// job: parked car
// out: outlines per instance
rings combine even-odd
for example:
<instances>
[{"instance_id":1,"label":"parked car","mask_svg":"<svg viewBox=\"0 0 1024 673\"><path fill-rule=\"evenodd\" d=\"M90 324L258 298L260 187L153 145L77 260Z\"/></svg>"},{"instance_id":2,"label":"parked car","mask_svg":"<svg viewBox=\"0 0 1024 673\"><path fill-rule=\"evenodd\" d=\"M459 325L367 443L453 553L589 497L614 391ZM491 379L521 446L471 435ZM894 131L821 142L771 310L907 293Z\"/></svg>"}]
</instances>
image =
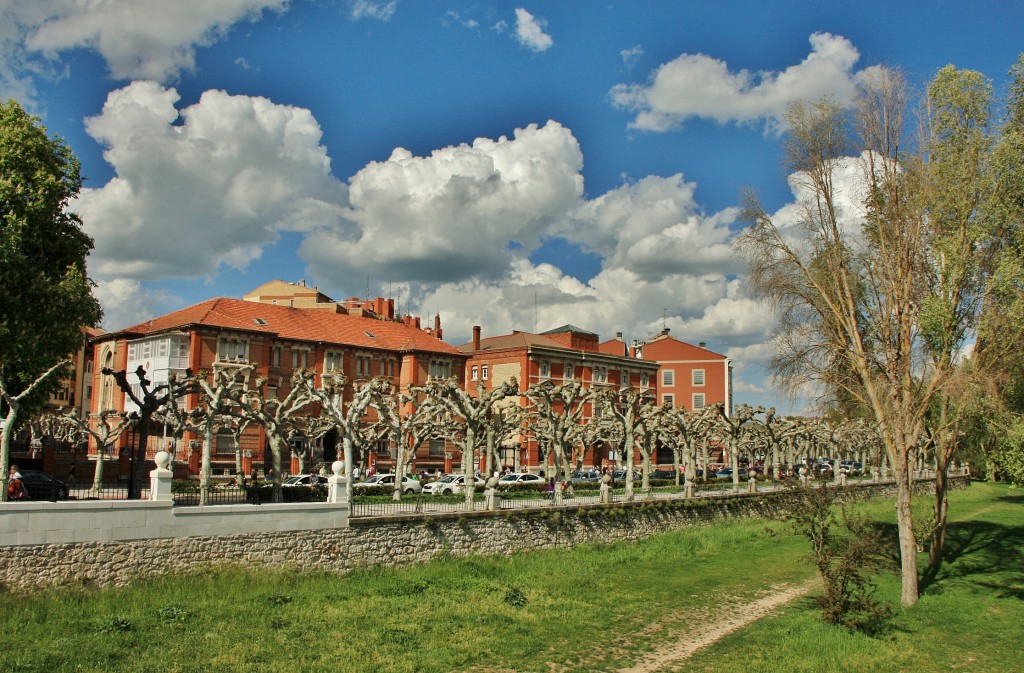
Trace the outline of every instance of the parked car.
<instances>
[{"instance_id":1,"label":"parked car","mask_svg":"<svg viewBox=\"0 0 1024 673\"><path fill-rule=\"evenodd\" d=\"M37 500L62 500L67 499L69 492L68 484L44 472L33 470L20 470L23 485L30 499Z\"/></svg>"},{"instance_id":2,"label":"parked car","mask_svg":"<svg viewBox=\"0 0 1024 673\"><path fill-rule=\"evenodd\" d=\"M353 485L353 490L357 492L366 490L375 487L380 487L389 486L393 489L395 482L395 474L378 474L368 478L364 481ZM407 494L418 493L422 492L423 486L419 481L408 476L403 476L402 487L402 491Z\"/></svg>"},{"instance_id":3,"label":"parked car","mask_svg":"<svg viewBox=\"0 0 1024 673\"><path fill-rule=\"evenodd\" d=\"M622 469L612 471L612 476L614 481L624 481L626 476L626 470ZM633 472L633 477L634 481L638 480L640 476L638 471L634 469Z\"/></svg>"},{"instance_id":4,"label":"parked car","mask_svg":"<svg viewBox=\"0 0 1024 673\"><path fill-rule=\"evenodd\" d=\"M545 479L537 474L521 472L519 473L513 472L501 476L499 480L499 485L507 485L517 483L534 483L538 485L545 483Z\"/></svg>"},{"instance_id":5,"label":"parked car","mask_svg":"<svg viewBox=\"0 0 1024 673\"><path fill-rule=\"evenodd\" d=\"M660 479L675 480L675 471L670 469L659 469L652 471L651 478L656 479Z\"/></svg>"},{"instance_id":6,"label":"parked car","mask_svg":"<svg viewBox=\"0 0 1024 673\"><path fill-rule=\"evenodd\" d=\"M844 460L839 463L840 467L839 468L841 473L845 473L851 475L859 475L863 472L863 467L861 463L857 461L848 460Z\"/></svg>"},{"instance_id":7,"label":"parked car","mask_svg":"<svg viewBox=\"0 0 1024 673\"><path fill-rule=\"evenodd\" d=\"M733 479L733 469L727 467L718 469L714 474L715 478L720 479ZM749 478L747 469L741 466L738 470L738 476L741 481L747 480Z\"/></svg>"},{"instance_id":8,"label":"parked car","mask_svg":"<svg viewBox=\"0 0 1024 673\"><path fill-rule=\"evenodd\" d=\"M465 487L466 481L465 475L444 475L439 480L428 483L422 487L422 492L426 494L453 494L462 493ZM479 477L473 477L474 490L478 490L484 488L486 484L485 480Z\"/></svg>"},{"instance_id":9,"label":"parked car","mask_svg":"<svg viewBox=\"0 0 1024 673\"><path fill-rule=\"evenodd\" d=\"M322 487L326 488L328 481L327 477L310 474L298 475L289 478L282 483L282 487L294 487L298 486L315 487Z\"/></svg>"},{"instance_id":10,"label":"parked car","mask_svg":"<svg viewBox=\"0 0 1024 673\"><path fill-rule=\"evenodd\" d=\"M584 471L580 472L574 472L570 480L574 483L599 483L602 478L602 474L594 471Z\"/></svg>"}]
</instances>

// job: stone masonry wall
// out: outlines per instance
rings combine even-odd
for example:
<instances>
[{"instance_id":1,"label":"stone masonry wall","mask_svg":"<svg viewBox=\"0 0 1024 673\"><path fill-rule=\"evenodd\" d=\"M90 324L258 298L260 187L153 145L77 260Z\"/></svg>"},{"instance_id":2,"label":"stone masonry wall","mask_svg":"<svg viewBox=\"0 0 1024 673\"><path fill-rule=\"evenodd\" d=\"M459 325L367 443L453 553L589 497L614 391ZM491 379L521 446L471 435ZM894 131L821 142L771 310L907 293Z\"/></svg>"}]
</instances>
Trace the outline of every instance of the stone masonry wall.
<instances>
[{"instance_id":1,"label":"stone masonry wall","mask_svg":"<svg viewBox=\"0 0 1024 673\"><path fill-rule=\"evenodd\" d=\"M271 532L116 542L94 542L0 547L0 582L12 589L82 583L101 585L120 584L151 576L193 571L216 564L314 569L343 573L362 567L403 565L427 562L440 554L508 554L531 549L571 548L580 544L637 540L665 531L737 517L782 517L793 503L793 495L784 491L766 493L705 496L688 500L662 500L581 507L547 507L540 510L512 510L398 518L352 519L348 528ZM859 497L894 496L895 487L890 483L862 485L850 490ZM918 482L918 491L930 492L932 482ZM953 489L966 482L954 480Z\"/></svg>"}]
</instances>

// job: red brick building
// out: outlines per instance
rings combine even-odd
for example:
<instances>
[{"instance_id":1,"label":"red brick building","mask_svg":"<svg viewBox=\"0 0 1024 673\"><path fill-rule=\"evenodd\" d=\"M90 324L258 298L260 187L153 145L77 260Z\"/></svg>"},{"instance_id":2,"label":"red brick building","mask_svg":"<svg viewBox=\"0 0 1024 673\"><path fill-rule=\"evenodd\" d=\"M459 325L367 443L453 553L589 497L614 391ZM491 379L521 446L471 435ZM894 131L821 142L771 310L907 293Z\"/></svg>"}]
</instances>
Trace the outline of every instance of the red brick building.
<instances>
[{"instance_id":1,"label":"red brick building","mask_svg":"<svg viewBox=\"0 0 1024 673\"><path fill-rule=\"evenodd\" d=\"M270 298L249 294L246 300L216 298L91 340L96 365L93 382L93 415L104 409L134 411L134 405L101 370L105 367L132 372L141 364L154 385L167 382L171 374L184 377L185 371L211 371L226 364L255 364L255 376L268 379L263 392L268 397L286 397L295 370L313 371L317 378L327 372L342 372L349 382L345 397L351 400L356 384L379 376L401 388L425 383L428 377L457 377L463 381L466 355L440 339L439 319L430 330L421 329L419 318L395 316L393 300L350 301L335 303L319 294L314 298L321 306L300 308L288 305L287 287L273 287ZM146 450L149 458L162 448L172 451L176 461L188 463L192 474L198 471L199 438L186 434L182 446L173 446L171 432L156 428ZM262 469L267 443L262 428L250 428L241 439L246 473L254 466ZM227 430L218 436L212 451L215 476L233 474L235 467L234 441ZM416 458L416 468L438 469L444 465L444 447L430 442ZM333 430L312 450L313 462L336 460L341 444ZM386 469L392 457L386 442L368 456L370 464L380 460L379 469ZM197 395L178 401L185 409L198 404ZM129 433L120 439L124 447L133 441ZM315 416L320 410L313 406L306 411ZM291 285L300 294L305 288Z\"/></svg>"},{"instance_id":2,"label":"red brick building","mask_svg":"<svg viewBox=\"0 0 1024 673\"><path fill-rule=\"evenodd\" d=\"M696 346L670 336L668 328L638 347L638 354L643 360L655 362L660 365L657 400L659 404L670 403L677 407L692 411L721 402L725 403L726 413L732 415L732 376L731 359L707 349L703 342Z\"/></svg>"},{"instance_id":3,"label":"red brick building","mask_svg":"<svg viewBox=\"0 0 1024 673\"><path fill-rule=\"evenodd\" d=\"M482 338L480 326L473 328L473 341L458 348L470 358L466 365L466 391L475 392L480 381L486 391L515 377L522 393L532 385L543 382L562 383L576 379L585 387L632 388L656 395L657 364L631 357L620 338L601 344L598 335L570 324L538 334L517 331L501 336ZM524 471L540 469L540 453L535 440L528 435L502 448L501 465ZM583 465L606 466L611 464L607 446L591 447L583 458ZM588 419L593 410L587 408L583 414Z\"/></svg>"}]
</instances>

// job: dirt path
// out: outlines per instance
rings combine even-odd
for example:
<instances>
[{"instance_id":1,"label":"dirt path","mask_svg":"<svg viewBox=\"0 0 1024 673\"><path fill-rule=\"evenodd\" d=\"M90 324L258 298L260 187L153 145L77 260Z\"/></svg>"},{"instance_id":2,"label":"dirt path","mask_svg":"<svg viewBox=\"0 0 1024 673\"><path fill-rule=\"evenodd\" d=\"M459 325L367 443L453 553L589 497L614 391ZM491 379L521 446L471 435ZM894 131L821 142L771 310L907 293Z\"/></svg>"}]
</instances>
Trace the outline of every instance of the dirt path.
<instances>
[{"instance_id":1,"label":"dirt path","mask_svg":"<svg viewBox=\"0 0 1024 673\"><path fill-rule=\"evenodd\" d=\"M696 651L745 626L766 615L776 608L808 592L820 584L820 580L813 580L764 597L752 603L744 603L726 608L727 615L723 618L715 619L709 629L706 622L694 624L687 630L674 634L675 638L656 651L647 655L630 668L620 669L618 673L653 673L670 664L676 663L693 655Z\"/></svg>"}]
</instances>

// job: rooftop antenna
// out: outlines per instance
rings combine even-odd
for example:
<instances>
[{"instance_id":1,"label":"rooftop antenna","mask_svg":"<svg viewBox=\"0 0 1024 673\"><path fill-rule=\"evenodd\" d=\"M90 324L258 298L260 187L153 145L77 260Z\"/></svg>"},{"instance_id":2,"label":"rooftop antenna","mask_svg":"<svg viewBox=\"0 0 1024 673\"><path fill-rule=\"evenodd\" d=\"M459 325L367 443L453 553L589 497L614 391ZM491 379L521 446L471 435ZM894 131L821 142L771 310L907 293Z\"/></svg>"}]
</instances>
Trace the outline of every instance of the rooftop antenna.
<instances>
[{"instance_id":1,"label":"rooftop antenna","mask_svg":"<svg viewBox=\"0 0 1024 673\"><path fill-rule=\"evenodd\" d=\"M364 296L364 298L367 302L370 298L370 277L368 274L366 277L366 292Z\"/></svg>"},{"instance_id":2,"label":"rooftop antenna","mask_svg":"<svg viewBox=\"0 0 1024 673\"><path fill-rule=\"evenodd\" d=\"M535 289L534 296L534 307L535 311L534 320L534 329L533 333L537 333L538 316L537 293Z\"/></svg>"},{"instance_id":3,"label":"rooftop antenna","mask_svg":"<svg viewBox=\"0 0 1024 673\"><path fill-rule=\"evenodd\" d=\"M667 308L663 308L663 331L667 326L667 321L666 323L667 313Z\"/></svg>"}]
</instances>

